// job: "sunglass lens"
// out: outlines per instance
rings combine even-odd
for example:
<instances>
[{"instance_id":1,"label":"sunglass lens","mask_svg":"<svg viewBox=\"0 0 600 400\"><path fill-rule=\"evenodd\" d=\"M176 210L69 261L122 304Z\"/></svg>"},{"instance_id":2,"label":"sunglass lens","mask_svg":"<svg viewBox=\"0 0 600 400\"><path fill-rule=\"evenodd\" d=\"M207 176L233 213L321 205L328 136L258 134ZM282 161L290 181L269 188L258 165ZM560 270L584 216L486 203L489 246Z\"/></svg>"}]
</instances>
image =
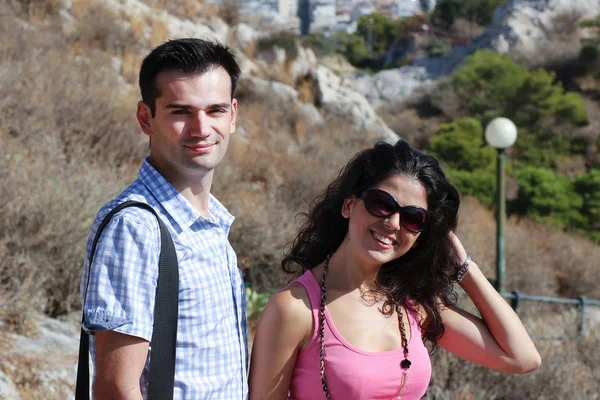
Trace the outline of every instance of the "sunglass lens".
<instances>
[{"instance_id":1,"label":"sunglass lens","mask_svg":"<svg viewBox=\"0 0 600 400\"><path fill-rule=\"evenodd\" d=\"M395 206L392 199L386 198L388 197L383 194L375 192L370 192L365 196L364 200L367 211L375 216L380 217L388 217L396 211Z\"/></svg>"},{"instance_id":2,"label":"sunglass lens","mask_svg":"<svg viewBox=\"0 0 600 400\"><path fill-rule=\"evenodd\" d=\"M402 223L407 229L416 232L422 230L426 222L427 218L425 211L418 208L409 206L403 209L403 211L401 215Z\"/></svg>"}]
</instances>

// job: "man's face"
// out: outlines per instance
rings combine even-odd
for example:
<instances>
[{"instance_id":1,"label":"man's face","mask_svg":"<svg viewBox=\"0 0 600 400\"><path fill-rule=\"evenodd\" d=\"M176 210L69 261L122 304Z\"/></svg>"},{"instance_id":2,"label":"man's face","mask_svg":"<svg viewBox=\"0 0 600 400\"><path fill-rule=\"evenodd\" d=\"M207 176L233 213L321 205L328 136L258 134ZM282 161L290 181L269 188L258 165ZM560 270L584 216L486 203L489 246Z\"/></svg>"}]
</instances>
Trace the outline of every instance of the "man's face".
<instances>
[{"instance_id":1,"label":"man's face","mask_svg":"<svg viewBox=\"0 0 600 400\"><path fill-rule=\"evenodd\" d=\"M234 132L237 113L237 101L231 98L231 77L221 66L199 75L190 75L175 71L163 71L156 76L156 83L160 94L157 98L155 116L151 117L149 107L141 101L138 105L138 119L144 133L151 137L150 159L154 166L171 182L212 172L224 156L228 146L230 135Z\"/></svg>"}]
</instances>

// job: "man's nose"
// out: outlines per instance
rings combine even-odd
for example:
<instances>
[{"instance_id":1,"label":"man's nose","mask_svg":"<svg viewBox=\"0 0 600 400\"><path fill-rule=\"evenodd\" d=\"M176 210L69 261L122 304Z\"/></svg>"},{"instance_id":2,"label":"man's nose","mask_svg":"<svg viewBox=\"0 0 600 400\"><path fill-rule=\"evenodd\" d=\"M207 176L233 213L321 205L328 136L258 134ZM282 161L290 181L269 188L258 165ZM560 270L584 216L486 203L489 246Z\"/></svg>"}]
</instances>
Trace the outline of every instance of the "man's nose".
<instances>
[{"instance_id":1,"label":"man's nose","mask_svg":"<svg viewBox=\"0 0 600 400\"><path fill-rule=\"evenodd\" d=\"M194 113L192 118L190 122L190 135L195 136L205 136L208 134L207 131L209 125L208 122L208 117L205 112L201 111L196 112L198 113Z\"/></svg>"}]
</instances>

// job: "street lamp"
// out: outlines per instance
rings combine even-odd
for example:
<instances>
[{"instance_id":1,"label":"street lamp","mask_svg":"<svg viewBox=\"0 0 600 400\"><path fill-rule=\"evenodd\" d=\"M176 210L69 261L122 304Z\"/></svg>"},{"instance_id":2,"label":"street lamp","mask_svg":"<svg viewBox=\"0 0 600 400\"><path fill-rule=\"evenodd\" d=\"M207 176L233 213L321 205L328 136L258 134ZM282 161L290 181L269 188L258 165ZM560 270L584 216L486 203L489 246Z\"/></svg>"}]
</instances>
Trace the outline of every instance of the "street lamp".
<instances>
[{"instance_id":1,"label":"street lamp","mask_svg":"<svg viewBox=\"0 0 600 400\"><path fill-rule=\"evenodd\" d=\"M498 292L501 293L505 291L505 244L504 229L506 213L505 174L505 170L506 158L505 149L511 146L515 143L517 136L517 129L514 123L509 119L502 117L498 117L489 122L485 130L485 137L488 144L497 149L497 193L496 200L497 204L496 217L497 230L496 241L496 280L495 285Z\"/></svg>"}]
</instances>

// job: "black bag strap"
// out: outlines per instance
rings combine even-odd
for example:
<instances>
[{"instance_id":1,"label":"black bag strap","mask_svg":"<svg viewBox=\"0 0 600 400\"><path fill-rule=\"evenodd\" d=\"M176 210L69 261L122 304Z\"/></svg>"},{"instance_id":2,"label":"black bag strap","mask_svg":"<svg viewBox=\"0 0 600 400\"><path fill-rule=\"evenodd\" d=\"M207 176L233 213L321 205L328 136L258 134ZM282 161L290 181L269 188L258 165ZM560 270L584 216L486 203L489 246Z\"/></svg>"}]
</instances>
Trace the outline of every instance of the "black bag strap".
<instances>
[{"instance_id":1,"label":"black bag strap","mask_svg":"<svg viewBox=\"0 0 600 400\"><path fill-rule=\"evenodd\" d=\"M148 400L173 400L178 310L179 272L176 251L170 234L161 219L153 208L145 203L133 201L126 201L113 209L102 221L95 236L91 250L89 264L91 269L93 259L97 244L102 232L115 214L127 207L140 207L152 212L158 220L161 238L161 247L155 304L148 386ZM89 335L81 329L75 400L89 400L90 387L89 382ZM86 286L86 293L88 288L91 271L89 271ZM82 325L85 321L83 315Z\"/></svg>"}]
</instances>

